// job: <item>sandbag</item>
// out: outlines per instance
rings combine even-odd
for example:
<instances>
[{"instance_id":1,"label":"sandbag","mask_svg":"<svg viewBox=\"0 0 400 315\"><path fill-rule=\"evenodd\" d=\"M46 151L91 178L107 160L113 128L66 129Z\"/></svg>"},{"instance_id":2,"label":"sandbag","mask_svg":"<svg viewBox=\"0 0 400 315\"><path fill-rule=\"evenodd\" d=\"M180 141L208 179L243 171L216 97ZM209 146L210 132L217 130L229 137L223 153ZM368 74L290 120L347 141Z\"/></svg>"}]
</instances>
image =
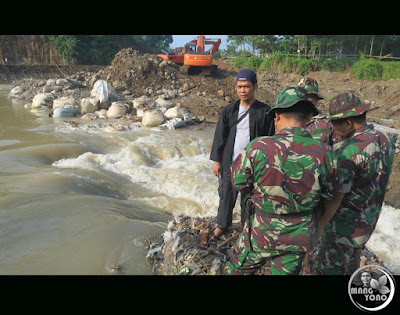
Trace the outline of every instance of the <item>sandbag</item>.
<instances>
[{"instance_id":1,"label":"sandbag","mask_svg":"<svg viewBox=\"0 0 400 315\"><path fill-rule=\"evenodd\" d=\"M71 117L75 116L78 111L78 109L76 106L66 105L64 106L59 106L53 109L53 117L57 117L55 118L62 117Z\"/></svg>"},{"instance_id":2,"label":"sandbag","mask_svg":"<svg viewBox=\"0 0 400 315\"><path fill-rule=\"evenodd\" d=\"M97 80L95 83L91 92L91 97L97 97L101 103L107 102L108 99L113 97L115 94L115 92L111 85L111 84L104 80Z\"/></svg>"},{"instance_id":3,"label":"sandbag","mask_svg":"<svg viewBox=\"0 0 400 315\"><path fill-rule=\"evenodd\" d=\"M99 103L97 98L83 98L81 101L81 113L84 114L89 113L93 113L98 110L99 110Z\"/></svg>"},{"instance_id":4,"label":"sandbag","mask_svg":"<svg viewBox=\"0 0 400 315\"><path fill-rule=\"evenodd\" d=\"M167 119L171 119L178 118L184 119L183 112L180 106L176 106L167 110L164 114L164 115Z\"/></svg>"},{"instance_id":5,"label":"sandbag","mask_svg":"<svg viewBox=\"0 0 400 315\"><path fill-rule=\"evenodd\" d=\"M168 109L174 106L175 105L171 102L160 97L160 98L157 99L156 102L160 108L164 108Z\"/></svg>"},{"instance_id":6,"label":"sandbag","mask_svg":"<svg viewBox=\"0 0 400 315\"><path fill-rule=\"evenodd\" d=\"M127 109L127 105L121 103L115 102L113 102L107 112L107 117L110 119L114 119L119 118L126 114Z\"/></svg>"},{"instance_id":7,"label":"sandbag","mask_svg":"<svg viewBox=\"0 0 400 315\"><path fill-rule=\"evenodd\" d=\"M55 97L52 93L37 93L32 100L32 109L36 109L40 108L44 106L51 108L53 104L53 101Z\"/></svg>"},{"instance_id":8,"label":"sandbag","mask_svg":"<svg viewBox=\"0 0 400 315\"><path fill-rule=\"evenodd\" d=\"M53 103L53 109L54 109L58 107L67 106L75 106L76 104L74 98L70 97L61 97L59 98L54 100Z\"/></svg>"},{"instance_id":9,"label":"sandbag","mask_svg":"<svg viewBox=\"0 0 400 315\"><path fill-rule=\"evenodd\" d=\"M145 126L152 127L157 126L163 123L164 121L164 116L158 111L151 110L145 112L141 123Z\"/></svg>"}]
</instances>

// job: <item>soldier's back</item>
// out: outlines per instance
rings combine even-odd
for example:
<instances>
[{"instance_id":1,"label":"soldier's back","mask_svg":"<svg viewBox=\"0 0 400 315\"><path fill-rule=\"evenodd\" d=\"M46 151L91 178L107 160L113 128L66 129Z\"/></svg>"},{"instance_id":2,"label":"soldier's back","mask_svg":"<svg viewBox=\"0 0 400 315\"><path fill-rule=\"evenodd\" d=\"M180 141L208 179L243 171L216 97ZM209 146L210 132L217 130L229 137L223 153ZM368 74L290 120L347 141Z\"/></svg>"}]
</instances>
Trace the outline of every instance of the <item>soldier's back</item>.
<instances>
[{"instance_id":1,"label":"soldier's back","mask_svg":"<svg viewBox=\"0 0 400 315\"><path fill-rule=\"evenodd\" d=\"M256 192L254 196L259 203L260 209L268 213L286 214L312 210L316 207L322 196L332 200L333 189L337 188L336 181L336 159L332 149L327 145L313 139L306 129L300 128L285 128L274 136L258 138L251 144L252 158L255 165L254 170L263 170L254 174L255 188Z\"/></svg>"}]
</instances>

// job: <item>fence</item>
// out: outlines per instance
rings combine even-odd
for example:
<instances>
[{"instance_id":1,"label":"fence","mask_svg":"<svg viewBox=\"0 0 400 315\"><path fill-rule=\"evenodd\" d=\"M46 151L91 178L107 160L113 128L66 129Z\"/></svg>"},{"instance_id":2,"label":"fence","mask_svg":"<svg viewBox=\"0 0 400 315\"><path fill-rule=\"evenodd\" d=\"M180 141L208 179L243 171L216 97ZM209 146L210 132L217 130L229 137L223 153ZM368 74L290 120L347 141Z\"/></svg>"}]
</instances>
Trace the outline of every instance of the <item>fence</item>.
<instances>
[{"instance_id":1,"label":"fence","mask_svg":"<svg viewBox=\"0 0 400 315\"><path fill-rule=\"evenodd\" d=\"M355 55L356 54L330 54L326 55L326 54L321 55L315 54L286 54L284 55L297 58L318 59L342 59L357 60L361 57L360 56L359 54ZM380 61L399 61L400 57L384 56L364 55L364 58L372 58L376 59ZM260 57L268 57L273 53L265 53L263 54L259 54Z\"/></svg>"}]
</instances>

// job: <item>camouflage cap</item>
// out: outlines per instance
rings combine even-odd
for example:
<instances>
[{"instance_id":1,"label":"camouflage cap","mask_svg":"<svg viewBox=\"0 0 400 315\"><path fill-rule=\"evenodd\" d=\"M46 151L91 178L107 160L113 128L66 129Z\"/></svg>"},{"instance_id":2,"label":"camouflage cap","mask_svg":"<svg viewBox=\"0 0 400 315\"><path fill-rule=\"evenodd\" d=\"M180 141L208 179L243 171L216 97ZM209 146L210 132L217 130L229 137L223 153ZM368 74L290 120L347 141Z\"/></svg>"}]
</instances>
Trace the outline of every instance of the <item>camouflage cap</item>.
<instances>
[{"instance_id":1,"label":"camouflage cap","mask_svg":"<svg viewBox=\"0 0 400 315\"><path fill-rule=\"evenodd\" d=\"M308 94L314 94L320 99L325 99L317 92L319 92L319 88L318 83L314 78L309 78L309 77L307 78L302 78L298 85L304 88L308 91Z\"/></svg>"},{"instance_id":2,"label":"camouflage cap","mask_svg":"<svg viewBox=\"0 0 400 315\"><path fill-rule=\"evenodd\" d=\"M330 114L329 120L336 120L354 116L358 116L369 110L370 104L363 103L357 96L354 91L348 90L330 98L329 103L329 116Z\"/></svg>"},{"instance_id":3,"label":"camouflage cap","mask_svg":"<svg viewBox=\"0 0 400 315\"><path fill-rule=\"evenodd\" d=\"M291 107L301 101L304 101L312 104L314 108L314 115L318 114L319 112L312 102L309 101L307 95L308 93L306 89L302 87L298 86L291 86L281 90L279 94L277 95L276 104L274 107L272 107L268 113L269 115L273 116L276 109L280 109L287 108Z\"/></svg>"}]
</instances>

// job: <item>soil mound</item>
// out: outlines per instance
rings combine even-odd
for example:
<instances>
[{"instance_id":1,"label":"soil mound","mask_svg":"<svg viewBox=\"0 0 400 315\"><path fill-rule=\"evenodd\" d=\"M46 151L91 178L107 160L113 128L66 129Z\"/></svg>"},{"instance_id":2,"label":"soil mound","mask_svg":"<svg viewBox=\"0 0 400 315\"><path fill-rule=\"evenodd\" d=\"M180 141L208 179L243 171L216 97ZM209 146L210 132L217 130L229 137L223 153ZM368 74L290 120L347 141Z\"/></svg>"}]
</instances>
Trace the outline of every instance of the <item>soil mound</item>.
<instances>
[{"instance_id":1,"label":"soil mound","mask_svg":"<svg viewBox=\"0 0 400 315\"><path fill-rule=\"evenodd\" d=\"M171 83L174 84L169 79L173 80L175 75L179 70L179 66L168 62L163 62L163 59L155 55L147 54L140 54L131 48L127 48L119 51L115 56L110 66L106 67L100 74L101 79L106 79L117 89L127 89L139 95L148 94L149 89L158 90L168 87L171 88Z\"/></svg>"}]
</instances>

